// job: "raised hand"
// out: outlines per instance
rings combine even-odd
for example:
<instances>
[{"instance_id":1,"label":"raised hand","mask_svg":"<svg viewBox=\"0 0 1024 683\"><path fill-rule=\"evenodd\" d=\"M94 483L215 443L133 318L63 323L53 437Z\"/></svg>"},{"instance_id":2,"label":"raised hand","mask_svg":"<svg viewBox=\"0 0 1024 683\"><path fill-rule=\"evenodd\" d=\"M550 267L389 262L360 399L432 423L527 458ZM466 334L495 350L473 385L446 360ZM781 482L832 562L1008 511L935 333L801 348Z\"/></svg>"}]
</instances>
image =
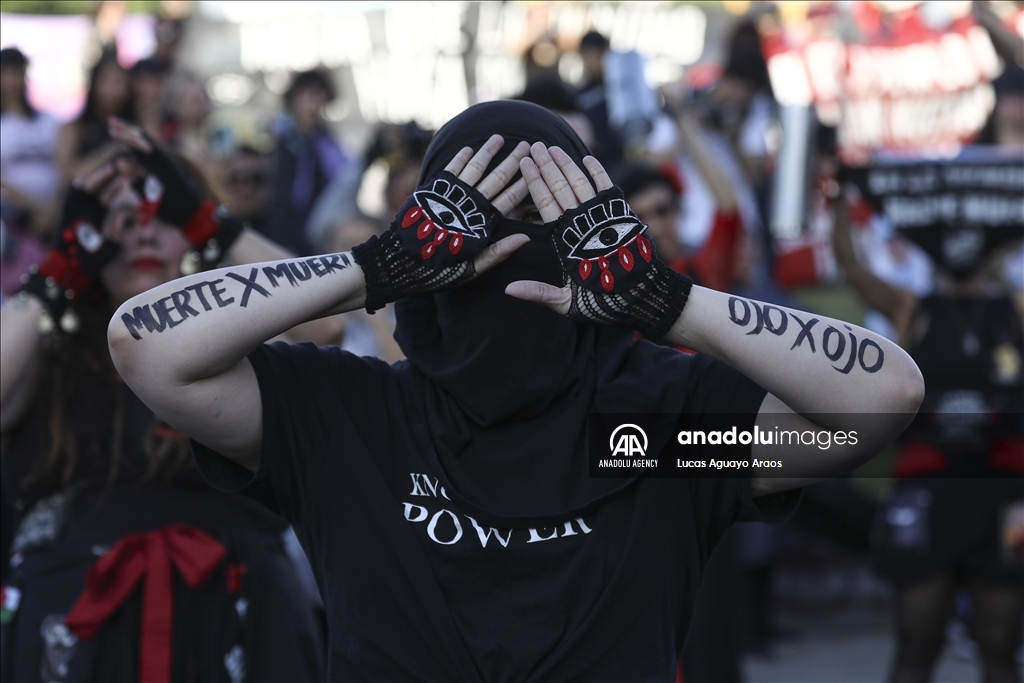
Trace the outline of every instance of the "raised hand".
<instances>
[{"instance_id":1,"label":"raised hand","mask_svg":"<svg viewBox=\"0 0 1024 683\"><path fill-rule=\"evenodd\" d=\"M204 199L172 157L149 137L142 129L112 116L108 126L111 136L129 147L135 161L145 172L135 174L139 176L138 188L143 198L139 208L139 222L144 224L156 217L180 229L190 244L200 251L202 260L209 264L217 264L245 227L243 223L229 214L225 207L218 207L214 202ZM121 171L126 175L132 174L134 170L121 163Z\"/></svg>"},{"instance_id":2,"label":"raised hand","mask_svg":"<svg viewBox=\"0 0 1024 683\"><path fill-rule=\"evenodd\" d=\"M490 173L484 177L485 170L504 143L502 136L494 135L476 153L468 147L462 149L438 176L430 179L410 196L400 209L387 233L380 238L375 237L353 249L353 256L363 269L366 281L366 308L370 313L403 296L442 291L469 281L503 260L529 240L525 235L513 235L492 244L497 221L520 203L528 193L526 182L522 179L508 185L530 150L526 142L521 143Z\"/></svg>"},{"instance_id":3,"label":"raised hand","mask_svg":"<svg viewBox=\"0 0 1024 683\"><path fill-rule=\"evenodd\" d=\"M646 226L639 221L597 160L589 156L584 158L584 164L597 186L596 190L587 177L563 150L536 142L531 149L531 158L521 161L521 169L531 195L544 221L552 226L552 237L563 268L563 286L559 288L540 282L522 281L510 284L505 291L510 295L544 304L556 311L578 321L621 326L639 330L649 338L656 339L665 335L682 312L692 281L673 271L657 258L653 245L645 236Z\"/></svg>"},{"instance_id":4,"label":"raised hand","mask_svg":"<svg viewBox=\"0 0 1024 683\"><path fill-rule=\"evenodd\" d=\"M203 199L197 190L193 188L176 162L138 127L113 117L109 124L110 133L113 138L122 142L129 147L135 160L147 173L141 188L144 204L140 211L142 218L155 215L170 224L183 229L200 208Z\"/></svg>"}]
</instances>

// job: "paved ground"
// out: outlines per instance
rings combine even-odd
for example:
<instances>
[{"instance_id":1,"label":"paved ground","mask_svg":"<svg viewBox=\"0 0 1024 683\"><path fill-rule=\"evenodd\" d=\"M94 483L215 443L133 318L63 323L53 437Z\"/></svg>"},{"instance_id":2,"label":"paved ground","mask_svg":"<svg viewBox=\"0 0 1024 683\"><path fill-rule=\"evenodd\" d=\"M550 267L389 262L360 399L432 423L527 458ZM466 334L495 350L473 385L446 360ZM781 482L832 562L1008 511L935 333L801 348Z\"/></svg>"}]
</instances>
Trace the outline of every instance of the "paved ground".
<instances>
[{"instance_id":1,"label":"paved ground","mask_svg":"<svg viewBox=\"0 0 1024 683\"><path fill-rule=\"evenodd\" d=\"M885 603L850 604L836 610L816 614L805 611L783 610L779 622L798 631L798 635L778 645L771 657L747 657L742 664L746 683L869 683L885 681L893 650L889 615ZM937 668L933 683L969 683L981 680L976 661L969 659L966 653L948 645Z\"/></svg>"}]
</instances>

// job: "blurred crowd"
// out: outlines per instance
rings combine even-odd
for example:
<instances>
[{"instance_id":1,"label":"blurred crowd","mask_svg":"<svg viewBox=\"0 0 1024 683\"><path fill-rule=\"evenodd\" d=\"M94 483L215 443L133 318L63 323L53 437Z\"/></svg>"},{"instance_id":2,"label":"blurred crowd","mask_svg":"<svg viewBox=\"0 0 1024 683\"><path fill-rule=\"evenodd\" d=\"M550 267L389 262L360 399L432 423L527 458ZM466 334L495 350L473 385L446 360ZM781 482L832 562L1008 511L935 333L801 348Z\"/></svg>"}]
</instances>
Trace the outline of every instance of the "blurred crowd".
<instances>
[{"instance_id":1,"label":"blurred crowd","mask_svg":"<svg viewBox=\"0 0 1024 683\"><path fill-rule=\"evenodd\" d=\"M688 68L682 78L654 89L646 85L642 57L613 50L608 37L592 29L577 40L584 77L574 84L565 81L557 65L565 39L542 35L521 56L526 85L516 97L556 112L570 124L618 183L666 263L706 287L800 309L815 305L799 295L800 287L848 283L861 299L867 326L910 347L914 310L946 292L943 265L886 223L863 198L843 187L836 128L816 122L801 159L807 201L801 236L784 240L772 227L784 139L763 42L779 22L771 4L733 22L719 60ZM323 113L330 102L348 97L327 69L293 73L269 129L252 136L213 123L213 109L204 79L180 67L177 51L189 20L161 17L155 24L155 53L128 65L107 45L88 72L86 100L79 115L63 124L29 101L26 77L29 61L14 43L0 51L0 290L8 298L18 289L22 276L48 252L67 185L105 164L122 142L111 139L107 122L112 115L139 126L151 138L194 164L215 198L251 228L297 256L345 251L386 230L398 208L417 186L420 165L433 133L412 120L379 123L365 149L346 149ZM921 495L894 486L889 498L873 496L844 479L809 487L795 522L780 529L758 524L739 524L713 558L697 609L683 664L687 681L739 680L739 652L763 654L787 634L774 619L773 575L794 536L823 538L840 552L858 559L885 553L886 517L898 509L921 515ZM898 587L899 661L893 664L893 680L926 680L942 646L947 620L970 620L957 595L974 601L973 611L989 621L972 627L989 680L1018 680L1022 589L1004 590L998 582L1018 574L994 574L996 590L981 591L962 567L938 586L914 583L934 576L909 572L890 554L878 567ZM1019 29L1020 7L1009 17L998 17L986 3L975 3L975 21L985 28L1005 67L993 84L996 99L988 121L972 142L1013 147L1024 156L1024 42ZM403 357L393 338L394 318L385 314L346 313L324 342L395 363ZM1020 237L985 255L984 282L955 292L1007 298L1024 287ZM979 333L989 316L1016 315L1013 309L966 308L948 314ZM4 559L22 510L14 511L13 484L4 482ZM1017 369L1006 385L1020 391L1020 319L1006 331ZM958 350L932 350L934 367L956 361ZM970 495L1009 500L998 483ZM901 457L903 479L935 470L916 470ZM841 316L826 298L820 312ZM945 492L918 487L935 500ZM1012 463L1016 486L1024 468Z\"/></svg>"}]
</instances>

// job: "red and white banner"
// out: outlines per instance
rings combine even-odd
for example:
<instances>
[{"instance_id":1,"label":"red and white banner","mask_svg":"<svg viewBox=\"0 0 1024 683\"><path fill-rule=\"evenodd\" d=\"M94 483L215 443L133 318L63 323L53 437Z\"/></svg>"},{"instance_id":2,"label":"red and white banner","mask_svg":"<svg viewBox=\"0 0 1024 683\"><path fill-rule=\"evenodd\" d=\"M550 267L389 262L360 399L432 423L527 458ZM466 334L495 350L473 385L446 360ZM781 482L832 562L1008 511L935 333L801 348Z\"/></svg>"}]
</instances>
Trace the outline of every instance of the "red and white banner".
<instances>
[{"instance_id":1,"label":"red and white banner","mask_svg":"<svg viewBox=\"0 0 1024 683\"><path fill-rule=\"evenodd\" d=\"M859 34L857 41L847 38L850 26L840 32L842 16L836 4L819 17L810 17L801 31L786 30L764 37L763 46L775 95L781 105L814 105L822 122L839 126L838 140L841 154L849 160L877 148L903 149L936 148L969 142L983 128L994 107L994 93L990 83L1003 69L987 32L969 16L959 17L940 30L927 27L914 7L886 15L871 2L860 2L853 6L852 18Z\"/></svg>"}]
</instances>

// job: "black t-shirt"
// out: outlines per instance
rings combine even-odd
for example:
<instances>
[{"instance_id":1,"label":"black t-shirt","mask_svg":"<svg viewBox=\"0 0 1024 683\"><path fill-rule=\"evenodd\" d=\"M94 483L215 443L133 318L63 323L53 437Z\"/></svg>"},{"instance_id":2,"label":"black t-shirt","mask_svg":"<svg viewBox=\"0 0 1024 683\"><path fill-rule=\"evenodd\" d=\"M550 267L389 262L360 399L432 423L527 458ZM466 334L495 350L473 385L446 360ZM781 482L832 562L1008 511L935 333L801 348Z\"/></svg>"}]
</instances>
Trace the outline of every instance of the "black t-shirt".
<instances>
[{"instance_id":1,"label":"black t-shirt","mask_svg":"<svg viewBox=\"0 0 1024 683\"><path fill-rule=\"evenodd\" d=\"M256 475L197 443L193 446L200 469L212 484L227 490L243 490L291 520L311 562L328 614L330 630L329 677L333 680L660 680L672 680L703 566L728 525L743 518L777 522L793 511L800 494L794 491L751 500L750 479L642 479L590 515L543 529L493 529L460 512L429 468L409 424L415 392L408 391L411 366L357 357L337 349L275 344L262 347L249 355L259 382L263 408L262 460ZM687 412L749 413L751 425L766 392L728 367L698 355L686 364Z\"/></svg>"}]
</instances>

